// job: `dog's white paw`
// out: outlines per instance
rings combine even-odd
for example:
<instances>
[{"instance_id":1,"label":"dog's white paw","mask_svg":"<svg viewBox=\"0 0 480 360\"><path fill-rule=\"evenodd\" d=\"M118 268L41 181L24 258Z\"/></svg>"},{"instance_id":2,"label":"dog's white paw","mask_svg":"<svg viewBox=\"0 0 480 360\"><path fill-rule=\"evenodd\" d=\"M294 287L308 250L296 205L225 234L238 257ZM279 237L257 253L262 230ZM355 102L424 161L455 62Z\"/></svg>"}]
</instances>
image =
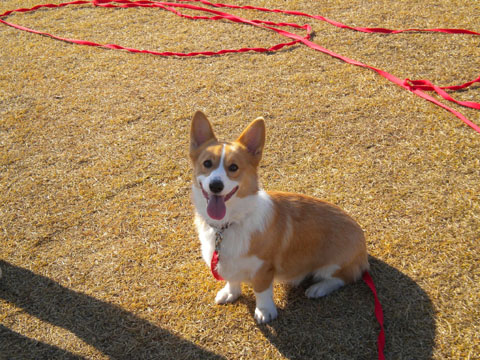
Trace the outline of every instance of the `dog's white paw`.
<instances>
[{"instance_id":1,"label":"dog's white paw","mask_svg":"<svg viewBox=\"0 0 480 360\"><path fill-rule=\"evenodd\" d=\"M273 320L277 317L278 313L276 308L274 305L273 307L265 308L256 308L254 317L258 324L264 324L269 322Z\"/></svg>"},{"instance_id":2,"label":"dog's white paw","mask_svg":"<svg viewBox=\"0 0 480 360\"><path fill-rule=\"evenodd\" d=\"M227 282L227 283L224 288L219 291L216 296L215 300L216 304L224 304L231 303L238 299L238 298L241 294L241 289L240 285L235 285Z\"/></svg>"}]
</instances>

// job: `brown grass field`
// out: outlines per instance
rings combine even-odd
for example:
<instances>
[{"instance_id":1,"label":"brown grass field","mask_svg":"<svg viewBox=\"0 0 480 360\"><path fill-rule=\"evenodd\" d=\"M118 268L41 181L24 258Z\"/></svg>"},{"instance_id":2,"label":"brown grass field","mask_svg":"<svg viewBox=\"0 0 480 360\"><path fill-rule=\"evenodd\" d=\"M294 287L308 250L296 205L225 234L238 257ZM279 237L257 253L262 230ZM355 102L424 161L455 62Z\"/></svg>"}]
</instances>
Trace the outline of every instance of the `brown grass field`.
<instances>
[{"instance_id":1,"label":"brown grass field","mask_svg":"<svg viewBox=\"0 0 480 360\"><path fill-rule=\"evenodd\" d=\"M236 304L218 307L213 300L222 283L216 282L203 262L195 232L190 201L191 171L188 154L190 120L195 110L205 111L222 139L233 139L253 119L262 115L267 121L267 143L260 171L264 189L307 193L337 204L351 214L365 229L374 278L385 313L386 359L474 359L480 357L480 135L450 113L385 80L372 71L350 65L300 45L269 54L251 53L195 58L162 57L74 45L0 25L0 270L0 359L370 359L375 359L378 328L373 312L373 296L361 281L320 300L306 300L302 289L276 284L275 297L280 317L269 325L257 326L253 318L254 296L249 286ZM191 51L273 45L285 39L265 30L224 21L191 21L157 9L103 9L85 5L11 15L7 20L62 36L155 50ZM400 78L428 79L439 85L456 85L479 77L480 37L434 33L366 34L340 29L312 19L230 10L245 17L311 24L315 33L313 41L329 49L393 73ZM343 0L307 1L231 0L235 3L295 10L322 15L354 26L398 28L463 28L480 32L480 3L472 0L385 1ZM1 0L0 12L47 2L40 0ZM479 84L453 95L460 100L480 101ZM452 105L479 125L480 112Z\"/></svg>"}]
</instances>

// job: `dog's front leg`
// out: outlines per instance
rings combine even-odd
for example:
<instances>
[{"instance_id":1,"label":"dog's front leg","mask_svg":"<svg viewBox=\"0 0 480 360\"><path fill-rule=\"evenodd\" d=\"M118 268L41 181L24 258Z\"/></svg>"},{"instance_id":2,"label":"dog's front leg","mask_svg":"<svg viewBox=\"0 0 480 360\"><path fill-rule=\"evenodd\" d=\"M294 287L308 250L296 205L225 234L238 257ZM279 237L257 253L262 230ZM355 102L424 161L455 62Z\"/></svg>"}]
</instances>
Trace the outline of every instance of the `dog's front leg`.
<instances>
[{"instance_id":1,"label":"dog's front leg","mask_svg":"<svg viewBox=\"0 0 480 360\"><path fill-rule=\"evenodd\" d=\"M262 292L255 292L256 301L255 318L258 324L268 323L276 318L278 314L276 307L273 301L273 283L271 283L270 287Z\"/></svg>"},{"instance_id":2,"label":"dog's front leg","mask_svg":"<svg viewBox=\"0 0 480 360\"><path fill-rule=\"evenodd\" d=\"M273 299L273 269L268 266L262 266L253 279L253 284L256 301L256 308L254 317L258 324L268 323L276 318L278 314Z\"/></svg>"},{"instance_id":3,"label":"dog's front leg","mask_svg":"<svg viewBox=\"0 0 480 360\"><path fill-rule=\"evenodd\" d=\"M237 282L227 281L225 287L220 290L217 294L215 300L216 304L222 304L231 303L235 301L241 294L241 282Z\"/></svg>"}]
</instances>

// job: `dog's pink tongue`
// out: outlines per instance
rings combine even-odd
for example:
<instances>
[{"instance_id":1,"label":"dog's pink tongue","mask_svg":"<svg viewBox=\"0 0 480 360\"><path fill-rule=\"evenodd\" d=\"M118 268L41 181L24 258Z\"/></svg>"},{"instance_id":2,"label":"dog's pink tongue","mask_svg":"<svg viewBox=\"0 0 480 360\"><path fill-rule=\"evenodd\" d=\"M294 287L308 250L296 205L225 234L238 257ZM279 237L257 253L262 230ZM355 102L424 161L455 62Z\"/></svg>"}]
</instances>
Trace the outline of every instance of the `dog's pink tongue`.
<instances>
[{"instance_id":1,"label":"dog's pink tongue","mask_svg":"<svg viewBox=\"0 0 480 360\"><path fill-rule=\"evenodd\" d=\"M226 208L223 196L220 196L212 195L208 201L207 208L207 212L208 214L212 219L219 220L223 219L226 213Z\"/></svg>"}]
</instances>

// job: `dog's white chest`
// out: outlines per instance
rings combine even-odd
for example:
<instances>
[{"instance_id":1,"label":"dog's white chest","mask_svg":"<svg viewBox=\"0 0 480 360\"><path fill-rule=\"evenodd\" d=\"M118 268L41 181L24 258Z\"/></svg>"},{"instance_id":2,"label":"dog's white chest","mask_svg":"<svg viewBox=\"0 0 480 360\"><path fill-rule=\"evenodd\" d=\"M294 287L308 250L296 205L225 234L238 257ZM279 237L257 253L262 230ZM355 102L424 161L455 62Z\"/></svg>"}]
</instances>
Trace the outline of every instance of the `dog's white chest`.
<instances>
[{"instance_id":1,"label":"dog's white chest","mask_svg":"<svg viewBox=\"0 0 480 360\"><path fill-rule=\"evenodd\" d=\"M236 225L232 225L231 227L223 231L221 235L221 241L219 249L219 262L217 268L220 275L228 281L247 281L253 277L264 262L256 256L248 256L247 254L250 242L250 232ZM206 263L210 267L213 254L215 247L215 242L218 235L215 233L218 231L210 227L206 227L201 224L197 223L202 250L202 255Z\"/></svg>"},{"instance_id":2,"label":"dog's white chest","mask_svg":"<svg viewBox=\"0 0 480 360\"><path fill-rule=\"evenodd\" d=\"M260 267L262 266L263 262L262 260L255 256L233 257L222 256L220 251L220 261L217 268L220 274L228 281L233 281L237 282L248 281L252 279Z\"/></svg>"}]
</instances>

